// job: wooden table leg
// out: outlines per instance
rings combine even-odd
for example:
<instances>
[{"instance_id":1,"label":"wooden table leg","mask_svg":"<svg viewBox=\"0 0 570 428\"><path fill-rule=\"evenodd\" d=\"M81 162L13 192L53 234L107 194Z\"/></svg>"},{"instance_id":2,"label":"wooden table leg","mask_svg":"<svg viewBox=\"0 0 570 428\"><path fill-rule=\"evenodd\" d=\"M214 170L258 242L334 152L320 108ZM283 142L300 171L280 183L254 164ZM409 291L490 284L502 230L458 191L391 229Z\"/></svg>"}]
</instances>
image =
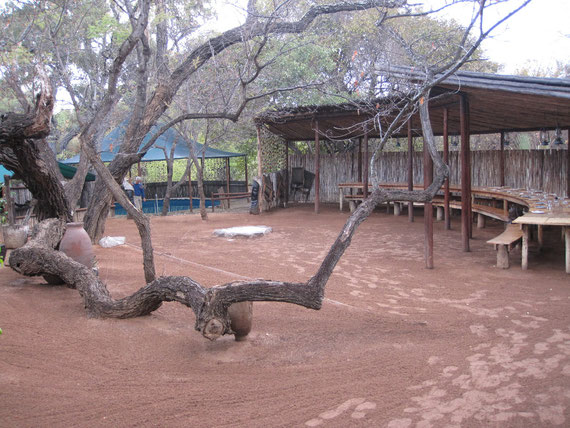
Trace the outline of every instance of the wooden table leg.
<instances>
[{"instance_id":1,"label":"wooden table leg","mask_svg":"<svg viewBox=\"0 0 570 428\"><path fill-rule=\"evenodd\" d=\"M521 269L523 270L527 270L528 268L528 258L529 238L529 234L530 226L525 224L523 227L522 249L522 254Z\"/></svg>"},{"instance_id":2,"label":"wooden table leg","mask_svg":"<svg viewBox=\"0 0 570 428\"><path fill-rule=\"evenodd\" d=\"M565 227L564 230L564 237L565 241L566 241L564 245L566 248L566 273L570 273L570 227Z\"/></svg>"},{"instance_id":3,"label":"wooden table leg","mask_svg":"<svg viewBox=\"0 0 570 428\"><path fill-rule=\"evenodd\" d=\"M537 225L537 236L539 247L539 249L542 249L543 245L543 225Z\"/></svg>"},{"instance_id":4,"label":"wooden table leg","mask_svg":"<svg viewBox=\"0 0 570 428\"><path fill-rule=\"evenodd\" d=\"M343 189L341 188L339 188L339 208L341 212L343 208Z\"/></svg>"}]
</instances>

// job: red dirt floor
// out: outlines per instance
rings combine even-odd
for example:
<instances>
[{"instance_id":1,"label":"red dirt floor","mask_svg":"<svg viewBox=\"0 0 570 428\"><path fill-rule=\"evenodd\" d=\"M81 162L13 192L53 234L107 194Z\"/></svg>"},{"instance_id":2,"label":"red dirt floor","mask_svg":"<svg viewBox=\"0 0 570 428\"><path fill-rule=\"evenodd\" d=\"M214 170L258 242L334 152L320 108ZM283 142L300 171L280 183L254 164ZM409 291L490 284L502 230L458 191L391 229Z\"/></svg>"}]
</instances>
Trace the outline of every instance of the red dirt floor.
<instances>
[{"instance_id":1,"label":"red dirt floor","mask_svg":"<svg viewBox=\"0 0 570 428\"><path fill-rule=\"evenodd\" d=\"M322 310L316 311L281 303L254 303L254 329L246 341L237 343L230 335L211 343L195 331L193 311L177 303L166 303L152 315L134 319L88 319L77 290L46 285L41 278L25 278L6 267L0 269L0 427L533 427L570 426L570 276L564 272L564 255L559 231L550 231L545 238L555 246L531 251L528 271L520 271L520 249L513 250L510 270L497 269L495 250L485 241L501 232L501 223L490 223L486 229L475 229L470 253L462 252L459 217L454 217L452 231L444 231L442 221L435 224L435 270L423 268L423 217L410 224L405 216L387 215L384 209L374 213L360 227L328 283ZM214 213L203 223L197 214L151 218L158 275L187 275L208 286L246 277L305 282L314 272L349 215L330 204L316 216L311 205L302 205L253 216L243 213ZM127 296L143 284L142 259L137 231L131 220L109 219L105 235L127 237L127 245L107 249L95 246L100 272L114 297ZM268 225L274 232L261 238L229 240L212 236L213 229L242 225Z\"/></svg>"}]
</instances>

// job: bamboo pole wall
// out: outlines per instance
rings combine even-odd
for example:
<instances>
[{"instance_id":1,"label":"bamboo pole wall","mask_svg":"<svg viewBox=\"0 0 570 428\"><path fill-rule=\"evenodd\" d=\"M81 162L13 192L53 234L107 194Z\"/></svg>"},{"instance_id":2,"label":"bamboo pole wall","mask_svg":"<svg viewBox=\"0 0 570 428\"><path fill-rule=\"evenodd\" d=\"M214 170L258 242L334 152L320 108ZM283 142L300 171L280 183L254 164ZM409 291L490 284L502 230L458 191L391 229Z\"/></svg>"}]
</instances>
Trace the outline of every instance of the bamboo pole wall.
<instances>
[{"instance_id":1,"label":"bamboo pole wall","mask_svg":"<svg viewBox=\"0 0 570 428\"><path fill-rule=\"evenodd\" d=\"M566 150L505 150L505 185L515 188L539 189L562 196L566 195L567 159ZM320 201L329 202L338 202L338 182L358 182L358 157L356 153L320 155ZM500 186L500 151L471 151L471 161L472 185L476 187L487 186ZM407 183L407 152L385 152L377 161L375 168L379 171L380 182ZM450 176L450 184L460 186L461 171L458 151L449 152ZM315 163L314 155L302 155L292 154L289 159L289 167L302 167L313 172ZM415 151L414 156L414 183L423 183L423 152ZM308 198L313 201L314 189Z\"/></svg>"}]
</instances>

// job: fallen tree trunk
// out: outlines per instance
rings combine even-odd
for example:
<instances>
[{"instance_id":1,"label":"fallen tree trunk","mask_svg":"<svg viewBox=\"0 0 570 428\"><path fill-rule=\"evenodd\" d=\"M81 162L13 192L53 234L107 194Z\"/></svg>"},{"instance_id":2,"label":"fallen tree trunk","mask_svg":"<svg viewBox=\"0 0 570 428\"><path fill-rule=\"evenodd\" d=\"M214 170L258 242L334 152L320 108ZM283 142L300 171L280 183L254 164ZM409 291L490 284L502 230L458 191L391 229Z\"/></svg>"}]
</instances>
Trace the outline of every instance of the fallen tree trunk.
<instances>
[{"instance_id":1,"label":"fallen tree trunk","mask_svg":"<svg viewBox=\"0 0 570 428\"><path fill-rule=\"evenodd\" d=\"M349 218L315 275L303 283L299 283L265 280L237 281L206 288L189 277L171 276L161 277L149 283L130 296L117 300L112 298L106 286L91 269L73 260L55 249L65 230L63 221L55 219L46 220L38 225L31 240L23 247L13 251L10 260L11 268L27 277L48 274L57 275L71 288L77 289L83 299L89 317L130 318L149 314L160 307L163 301L176 301L192 309L196 316L195 328L211 341L225 334L233 334L228 309L231 304L246 301L269 301L290 303L317 310L321 308L325 286L336 265L348 247L357 228L372 212L378 204L388 201L412 200L416 202L429 201L443 182L441 178L439 186L435 182L428 190L412 192L376 189Z\"/></svg>"}]
</instances>

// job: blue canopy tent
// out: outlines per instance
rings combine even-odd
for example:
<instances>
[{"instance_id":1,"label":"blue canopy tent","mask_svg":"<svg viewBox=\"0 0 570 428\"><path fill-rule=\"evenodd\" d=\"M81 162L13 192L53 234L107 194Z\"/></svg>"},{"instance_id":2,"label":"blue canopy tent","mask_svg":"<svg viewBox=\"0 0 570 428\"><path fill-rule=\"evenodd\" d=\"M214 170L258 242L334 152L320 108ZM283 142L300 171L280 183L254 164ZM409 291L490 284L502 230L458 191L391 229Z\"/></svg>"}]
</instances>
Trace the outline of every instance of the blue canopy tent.
<instances>
[{"instance_id":1,"label":"blue canopy tent","mask_svg":"<svg viewBox=\"0 0 570 428\"><path fill-rule=\"evenodd\" d=\"M174 154L174 159L183 159L188 158L190 154L189 143L176 129L170 128L160 136L154 144L141 159L142 162L158 161L162 161L166 160L163 150L158 147L165 147L169 154L175 140L177 143ZM103 162L110 162L120 150L120 143L123 139L128 122L124 121L103 138L100 147L101 150L100 154ZM201 158L203 151L206 159L241 157L245 157L245 154L225 151L208 147L205 150L203 145L197 142L193 142L196 151L196 155ZM140 146L139 151L160 129L160 125L154 125L144 139ZM79 163L79 155L60 161L67 164L75 164Z\"/></svg>"},{"instance_id":2,"label":"blue canopy tent","mask_svg":"<svg viewBox=\"0 0 570 428\"><path fill-rule=\"evenodd\" d=\"M225 170L225 178L221 181L209 181L211 188L206 190L207 194L217 192L220 186L225 187L227 193L231 193L230 188L235 185L240 192L244 182L230 183L230 158L243 157L245 174L245 191L248 187L247 178L247 154L226 151L207 147L197 142L193 142L197 157L201 159L203 155L206 160L214 160L225 161L224 165L220 165L215 171ZM166 161L165 152L159 147L164 147L168 156L170 156L171 149L175 141L174 159L186 159L190 157L190 143L174 128L170 128L159 137L151 148L142 157L140 162ZM119 152L121 144L129 121L124 121L106 135L100 143L100 157L103 162L111 162ZM152 127L139 147L139 152L163 125L158 124ZM79 164L79 154L61 162L68 164ZM154 193L161 194L161 183L147 183L147 185L153 184ZM188 193L192 193L193 189L189 188ZM147 211L143 203L143 210ZM151 208L157 211L158 207ZM172 206L176 201L171 201ZM139 175L141 175L139 163Z\"/></svg>"}]
</instances>

